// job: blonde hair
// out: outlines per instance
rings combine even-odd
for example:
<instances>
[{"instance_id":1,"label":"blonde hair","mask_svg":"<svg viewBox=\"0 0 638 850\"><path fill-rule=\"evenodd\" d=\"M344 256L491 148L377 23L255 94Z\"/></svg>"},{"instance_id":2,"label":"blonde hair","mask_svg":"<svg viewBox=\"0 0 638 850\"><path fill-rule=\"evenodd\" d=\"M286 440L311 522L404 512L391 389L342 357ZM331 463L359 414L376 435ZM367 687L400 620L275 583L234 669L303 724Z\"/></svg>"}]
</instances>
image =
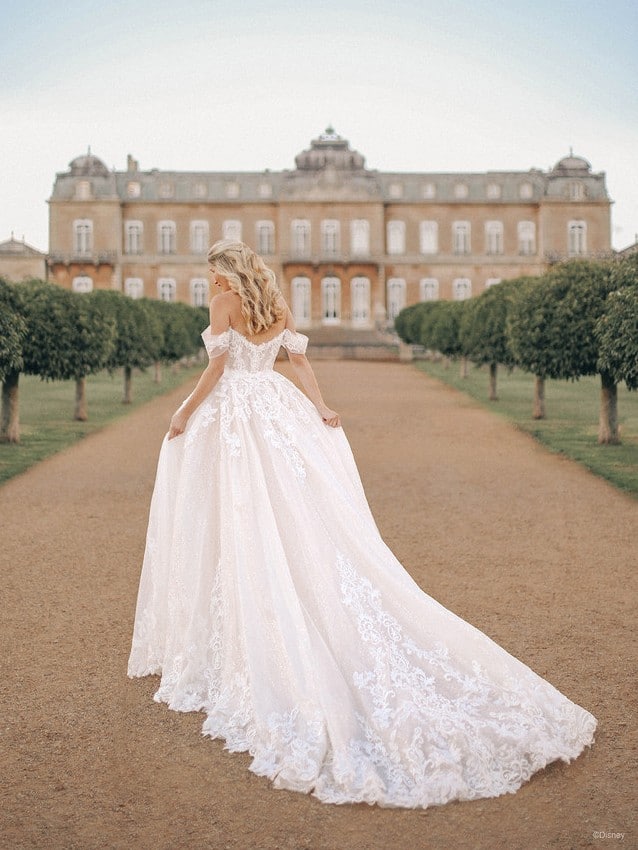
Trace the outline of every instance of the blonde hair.
<instances>
[{"instance_id":1,"label":"blonde hair","mask_svg":"<svg viewBox=\"0 0 638 850\"><path fill-rule=\"evenodd\" d=\"M241 312L250 333L255 334L268 329L284 315L283 300L273 271L267 268L263 260L252 249L242 242L231 240L222 240L213 244L208 253L208 261L215 271L227 279L231 289L238 294L241 300Z\"/></svg>"}]
</instances>

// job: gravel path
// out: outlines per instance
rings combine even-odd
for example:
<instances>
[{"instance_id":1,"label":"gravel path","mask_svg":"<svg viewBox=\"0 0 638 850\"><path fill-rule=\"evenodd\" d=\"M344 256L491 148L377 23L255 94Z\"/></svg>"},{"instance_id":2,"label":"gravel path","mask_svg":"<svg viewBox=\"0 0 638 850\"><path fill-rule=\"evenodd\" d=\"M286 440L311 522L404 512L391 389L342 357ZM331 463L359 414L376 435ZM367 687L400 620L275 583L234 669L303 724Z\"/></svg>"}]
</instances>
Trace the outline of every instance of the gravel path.
<instances>
[{"instance_id":1,"label":"gravel path","mask_svg":"<svg viewBox=\"0 0 638 850\"><path fill-rule=\"evenodd\" d=\"M202 714L179 714L151 701L158 679L128 680L126 668L148 509L159 446L170 414L189 386L158 399L0 488L0 522L2 566L2 752L1 848L177 850L457 850L638 846L635 817L636 753L635 631L638 503L565 459L555 456L469 400L406 365L319 361L315 367L327 401L341 411L382 536L422 587L433 597L479 628L599 718L596 744L570 765L555 762L513 795L422 810L325 805L308 796L276 789L248 771L249 755L224 752L222 742L201 737Z\"/></svg>"}]
</instances>

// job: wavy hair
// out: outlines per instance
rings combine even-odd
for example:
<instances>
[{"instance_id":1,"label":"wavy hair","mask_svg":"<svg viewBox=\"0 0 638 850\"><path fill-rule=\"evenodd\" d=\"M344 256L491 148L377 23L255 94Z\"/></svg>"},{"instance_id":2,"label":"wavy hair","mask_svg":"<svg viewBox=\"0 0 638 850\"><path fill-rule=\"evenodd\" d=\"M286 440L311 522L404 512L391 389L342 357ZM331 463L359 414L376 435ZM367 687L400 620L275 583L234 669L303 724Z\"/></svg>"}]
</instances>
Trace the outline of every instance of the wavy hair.
<instances>
[{"instance_id":1,"label":"wavy hair","mask_svg":"<svg viewBox=\"0 0 638 850\"><path fill-rule=\"evenodd\" d=\"M231 240L221 240L212 245L208 253L208 261L214 270L227 279L231 289L238 294L241 300L241 312L250 333L255 334L268 329L284 315L284 305L274 272L267 267L261 257L243 242Z\"/></svg>"}]
</instances>

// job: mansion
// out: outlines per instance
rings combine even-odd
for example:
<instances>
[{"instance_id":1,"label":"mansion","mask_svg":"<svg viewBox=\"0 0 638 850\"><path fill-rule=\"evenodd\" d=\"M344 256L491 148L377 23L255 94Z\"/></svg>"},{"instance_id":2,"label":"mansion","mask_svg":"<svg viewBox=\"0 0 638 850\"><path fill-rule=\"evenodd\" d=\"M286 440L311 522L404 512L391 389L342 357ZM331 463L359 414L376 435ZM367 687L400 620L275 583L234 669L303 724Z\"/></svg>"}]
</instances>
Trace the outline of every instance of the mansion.
<instances>
[{"instance_id":1,"label":"mansion","mask_svg":"<svg viewBox=\"0 0 638 850\"><path fill-rule=\"evenodd\" d=\"M111 171L92 153L73 159L67 172L57 174L50 202L49 280L82 293L97 288L119 289L133 298L144 296L207 305L210 291L206 257L209 245L220 238L241 239L257 251L274 271L300 329L338 324L352 328L369 328L391 322L403 306L424 300L468 298L507 278L543 273L552 262L570 257L598 257L610 253L610 207L604 173L594 173L587 161L570 153L548 171L461 173L388 173L366 168L364 157L330 127L295 158L295 169L281 171L221 172L144 171L129 154L126 171Z\"/></svg>"}]
</instances>

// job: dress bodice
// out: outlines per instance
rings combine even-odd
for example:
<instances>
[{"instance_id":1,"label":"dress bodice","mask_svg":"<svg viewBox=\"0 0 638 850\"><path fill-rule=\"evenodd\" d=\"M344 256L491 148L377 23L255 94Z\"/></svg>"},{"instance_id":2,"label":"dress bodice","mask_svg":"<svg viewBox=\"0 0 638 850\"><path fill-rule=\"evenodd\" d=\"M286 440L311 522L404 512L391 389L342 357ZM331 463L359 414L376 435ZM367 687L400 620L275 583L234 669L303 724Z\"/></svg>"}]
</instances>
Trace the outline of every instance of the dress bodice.
<instances>
[{"instance_id":1,"label":"dress bodice","mask_svg":"<svg viewBox=\"0 0 638 850\"><path fill-rule=\"evenodd\" d=\"M275 361L280 348L284 347L289 351L295 353L305 353L309 338L302 334L285 329L270 340L260 343L253 343L242 334L230 327L221 334L213 335L209 326L201 334L210 360L228 351L228 358L226 364L226 370L249 372L258 372L272 370Z\"/></svg>"}]
</instances>

